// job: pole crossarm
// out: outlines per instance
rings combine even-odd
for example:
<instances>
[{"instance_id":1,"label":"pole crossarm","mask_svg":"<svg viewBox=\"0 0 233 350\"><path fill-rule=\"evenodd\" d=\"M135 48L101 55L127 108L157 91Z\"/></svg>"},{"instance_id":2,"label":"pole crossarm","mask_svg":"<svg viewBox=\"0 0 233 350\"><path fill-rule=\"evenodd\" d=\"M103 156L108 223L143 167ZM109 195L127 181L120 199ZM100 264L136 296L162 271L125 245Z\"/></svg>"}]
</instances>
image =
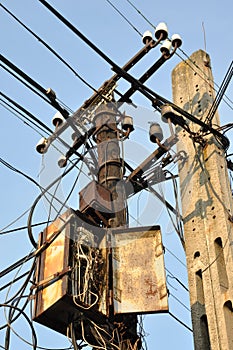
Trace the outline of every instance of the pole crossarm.
<instances>
[{"instance_id":1,"label":"pole crossarm","mask_svg":"<svg viewBox=\"0 0 233 350\"><path fill-rule=\"evenodd\" d=\"M198 119L191 114L176 105L158 94L146 86L141 82L128 73L122 68L119 66L108 56L101 50L82 33L64 17L53 7L49 3L44 0L38 0L51 12L92 49L101 57L108 63L112 66L112 70L118 75L126 80L133 85L131 86L138 91L151 101L153 106L162 107L160 106L164 104L168 104L172 106L174 110L181 114L190 121L202 127L203 131L208 131L215 136L220 139L225 150L229 147L229 142L228 138L223 135L215 129Z\"/></svg>"}]
</instances>

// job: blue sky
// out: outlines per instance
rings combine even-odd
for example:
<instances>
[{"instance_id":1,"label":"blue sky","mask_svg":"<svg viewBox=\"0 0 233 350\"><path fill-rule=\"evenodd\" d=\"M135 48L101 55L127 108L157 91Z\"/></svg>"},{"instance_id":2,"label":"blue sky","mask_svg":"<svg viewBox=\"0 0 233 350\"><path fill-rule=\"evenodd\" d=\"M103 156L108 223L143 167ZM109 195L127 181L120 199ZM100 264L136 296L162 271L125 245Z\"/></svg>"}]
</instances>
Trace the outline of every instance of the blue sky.
<instances>
[{"instance_id":1,"label":"blue sky","mask_svg":"<svg viewBox=\"0 0 233 350\"><path fill-rule=\"evenodd\" d=\"M183 40L181 57L186 58L183 53L189 56L198 49L206 49L210 55L215 82L220 85L232 59L232 2L229 0L205 2L199 0L189 4L185 1L167 2L147 0L143 1L132 1L137 8L155 27L159 22L167 22L170 37L173 33L179 33ZM106 0L88 0L84 1L66 0L50 0L49 3L53 6L117 64L122 67L142 46L141 38L137 31L143 33L147 30L155 31L150 25L130 4L127 0L112 1L137 30L133 29L110 5ZM0 6L1 54L45 88L51 87L62 101L74 112L87 99L92 95L91 89L86 86L40 43L13 19ZM2 4L50 45L86 80L96 89L113 74L110 66L58 20L37 0L1 0ZM147 205L148 198L144 194L130 203L134 225L141 210L140 220L144 225L160 224L164 243L167 248L165 259L166 268L173 274L167 273L168 288L172 294L169 298L170 311L191 328L188 293L174 278L174 276L187 286L187 281L184 252L163 206L153 199L151 207ZM1 136L0 141L1 158L8 162L37 181L48 182L59 173L56 154L42 157L35 150L35 146L41 136L0 105ZM37 187L18 174L1 165L0 178L1 199L0 204L0 229L4 228L29 209L39 192ZM148 349L193 349L192 333L169 315L158 314L145 317L144 324ZM0 81L1 91L21 105L52 129L51 120L56 111L5 71L1 69ZM158 114L154 112L149 102L138 93L133 96L133 102L139 106L139 116L135 116L138 129L126 150L130 151L135 148L139 154L128 156L135 166L140 157L144 157L150 148L145 130L148 126L148 122L159 119ZM27 236L27 231L23 230L0 236L0 266L1 270L27 254L32 248ZM172 70L182 59L175 55L145 84L167 99L172 99L171 76ZM68 348L70 344L67 338L36 324L35 326L38 337L38 345L47 348ZM159 48L154 48L131 72L137 78L160 57ZM231 122L232 109L223 100L219 109L222 125ZM14 325L19 336L30 342L30 331L25 321L22 319ZM13 334L10 349L29 349L32 347ZM40 203L33 219L35 223L47 220L44 203ZM27 214L6 229L13 229L27 224ZM170 201L175 201L166 185L158 188ZM72 173L64 184L63 193L72 186L74 179ZM0 286L14 279L15 272L1 279ZM119 81L119 90L123 92L129 87L128 83ZM69 205L77 205L78 187ZM5 330L0 330L0 346L4 346L4 338ZM2 304L7 297L5 289L0 295ZM232 84L227 91L227 96L232 100ZM36 228L34 232L36 238L42 228ZM163 125L165 136L169 135L165 123ZM0 321L4 324L4 314L1 312ZM9 291L9 295L13 295L14 289Z\"/></svg>"}]
</instances>

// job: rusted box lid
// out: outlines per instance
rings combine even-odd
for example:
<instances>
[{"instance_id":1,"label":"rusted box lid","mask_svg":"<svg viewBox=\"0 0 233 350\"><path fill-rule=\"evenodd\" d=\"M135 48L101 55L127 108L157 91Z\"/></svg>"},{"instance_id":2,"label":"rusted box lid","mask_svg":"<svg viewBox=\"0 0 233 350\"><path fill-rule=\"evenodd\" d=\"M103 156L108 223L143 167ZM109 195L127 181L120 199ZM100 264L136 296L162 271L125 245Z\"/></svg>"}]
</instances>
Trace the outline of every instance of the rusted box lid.
<instances>
[{"instance_id":1,"label":"rusted box lid","mask_svg":"<svg viewBox=\"0 0 233 350\"><path fill-rule=\"evenodd\" d=\"M154 226L152 227L144 227L124 229L120 228L112 231L113 276L113 290L114 310L115 314L128 313L134 313L139 314L148 313L163 312L168 311L168 295L166 285L166 280L164 262L163 247L161 237L160 226Z\"/></svg>"}]
</instances>

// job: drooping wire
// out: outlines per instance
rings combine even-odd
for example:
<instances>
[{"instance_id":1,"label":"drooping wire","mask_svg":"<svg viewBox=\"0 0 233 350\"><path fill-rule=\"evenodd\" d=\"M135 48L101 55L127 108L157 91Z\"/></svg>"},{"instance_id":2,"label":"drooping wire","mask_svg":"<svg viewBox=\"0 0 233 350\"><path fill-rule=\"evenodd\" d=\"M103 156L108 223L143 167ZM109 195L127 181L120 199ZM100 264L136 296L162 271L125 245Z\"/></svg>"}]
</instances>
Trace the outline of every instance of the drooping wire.
<instances>
[{"instance_id":1,"label":"drooping wire","mask_svg":"<svg viewBox=\"0 0 233 350\"><path fill-rule=\"evenodd\" d=\"M1 307L10 308L20 312L25 319L29 325L31 329L32 333L32 344L30 343L28 344L33 346L33 350L36 350L37 348L37 338L35 330L31 320L30 319L24 311L23 311L19 308L15 306L11 305L9 305L1 303L0 306ZM16 335L22 340L23 340L17 333Z\"/></svg>"},{"instance_id":2,"label":"drooping wire","mask_svg":"<svg viewBox=\"0 0 233 350\"><path fill-rule=\"evenodd\" d=\"M78 163L81 159L80 158L72 164L69 168L58 177L54 180L44 189L43 190L35 200L32 206L31 207L30 212L28 218L28 236L30 241L35 248L37 248L37 244L33 237L32 230L32 219L35 208L38 203L43 196L62 178L66 176Z\"/></svg>"}]
</instances>

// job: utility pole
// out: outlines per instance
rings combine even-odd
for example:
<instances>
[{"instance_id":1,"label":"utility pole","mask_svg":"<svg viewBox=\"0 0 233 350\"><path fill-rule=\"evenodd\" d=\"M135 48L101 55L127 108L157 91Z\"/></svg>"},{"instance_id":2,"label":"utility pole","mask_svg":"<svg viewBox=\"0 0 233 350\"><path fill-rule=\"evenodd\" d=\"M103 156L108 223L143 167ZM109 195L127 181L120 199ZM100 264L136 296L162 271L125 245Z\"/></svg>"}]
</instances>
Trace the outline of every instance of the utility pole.
<instances>
[{"instance_id":1,"label":"utility pole","mask_svg":"<svg viewBox=\"0 0 233 350\"><path fill-rule=\"evenodd\" d=\"M101 105L98 109L95 116L96 138L98 158L98 183L110 191L112 204L112 210L111 217L108 221L108 228L124 228L128 226L127 211L127 206L126 195L123 180L124 166L120 157L119 136L116 119L117 110L114 104L109 103ZM113 322L120 337L120 348L123 350L131 349L136 350L141 348L140 344L140 340L137 334L137 316L133 315L124 316L122 315L114 316L114 312L112 302L112 295L110 295L110 310L109 319ZM111 269L110 267L109 286L109 291L113 294L113 277L111 274ZM109 264L111 267L112 253L112 249L110 245L108 253L108 258Z\"/></svg>"},{"instance_id":2,"label":"utility pole","mask_svg":"<svg viewBox=\"0 0 233 350\"><path fill-rule=\"evenodd\" d=\"M200 126L190 122L189 127L192 135L182 128L177 126L177 131L179 138L178 151L185 150L188 159L179 166L180 187L182 202L183 218L185 237L185 247L187 262L192 320L193 325L195 350L228 350L233 349L233 281L232 277L233 265L233 248L232 229L233 215L232 194L230 188L224 151L218 140L212 135L205 135L205 130L200 131ZM191 55L190 59L178 64L172 72L173 99L175 104L199 119L204 121L214 100L214 87L209 55L200 50ZM219 117L217 113L213 116L212 123L213 128L217 128L219 124Z\"/></svg>"}]
</instances>

